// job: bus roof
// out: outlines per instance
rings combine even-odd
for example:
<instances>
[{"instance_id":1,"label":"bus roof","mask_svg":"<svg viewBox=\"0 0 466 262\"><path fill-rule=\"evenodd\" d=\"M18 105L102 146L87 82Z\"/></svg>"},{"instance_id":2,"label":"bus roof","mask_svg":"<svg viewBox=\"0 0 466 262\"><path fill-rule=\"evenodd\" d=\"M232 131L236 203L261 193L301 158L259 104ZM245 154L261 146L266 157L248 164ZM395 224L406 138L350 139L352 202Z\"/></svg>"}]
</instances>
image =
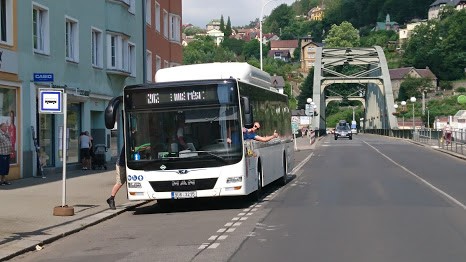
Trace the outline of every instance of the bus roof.
<instances>
[{"instance_id":1,"label":"bus roof","mask_svg":"<svg viewBox=\"0 0 466 262\"><path fill-rule=\"evenodd\" d=\"M208 80L221 79L229 79L233 78L239 81L246 82L269 89L276 91L271 82L271 76L267 73L247 63L233 62L225 62L223 63L210 63L186 65L161 69L157 71L154 79L156 83L180 81Z\"/></svg>"}]
</instances>

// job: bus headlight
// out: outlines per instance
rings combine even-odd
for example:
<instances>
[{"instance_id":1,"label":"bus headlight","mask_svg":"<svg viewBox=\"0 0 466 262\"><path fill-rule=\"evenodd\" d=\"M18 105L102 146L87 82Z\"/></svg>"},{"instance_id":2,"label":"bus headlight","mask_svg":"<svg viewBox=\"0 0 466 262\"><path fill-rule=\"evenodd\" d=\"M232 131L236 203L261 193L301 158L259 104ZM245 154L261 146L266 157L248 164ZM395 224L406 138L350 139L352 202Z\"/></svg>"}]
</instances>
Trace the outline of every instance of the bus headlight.
<instances>
[{"instance_id":1,"label":"bus headlight","mask_svg":"<svg viewBox=\"0 0 466 262\"><path fill-rule=\"evenodd\" d=\"M142 186L140 182L128 182L128 188L142 188Z\"/></svg>"},{"instance_id":2,"label":"bus headlight","mask_svg":"<svg viewBox=\"0 0 466 262\"><path fill-rule=\"evenodd\" d=\"M238 177L231 177L227 178L227 182L225 183L237 183L242 182L242 177L240 176Z\"/></svg>"}]
</instances>

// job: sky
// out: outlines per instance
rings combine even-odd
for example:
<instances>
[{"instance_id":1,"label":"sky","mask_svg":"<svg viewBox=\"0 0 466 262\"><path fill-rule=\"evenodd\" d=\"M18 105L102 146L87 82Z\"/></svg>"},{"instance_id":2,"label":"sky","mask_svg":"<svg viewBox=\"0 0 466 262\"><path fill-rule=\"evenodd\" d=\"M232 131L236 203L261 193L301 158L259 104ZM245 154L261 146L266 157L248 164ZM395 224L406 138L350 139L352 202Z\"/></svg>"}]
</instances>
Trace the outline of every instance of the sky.
<instances>
[{"instance_id":1,"label":"sky","mask_svg":"<svg viewBox=\"0 0 466 262\"><path fill-rule=\"evenodd\" d=\"M220 19L222 14L226 25L229 16L232 26L241 26L248 25L252 21L253 21L261 15L262 7L264 16L269 14L276 7L282 4L290 5L296 0L277 0L273 1L267 0L182 0L182 14L183 24L192 24L201 28L205 28L208 23L213 19Z\"/></svg>"}]
</instances>

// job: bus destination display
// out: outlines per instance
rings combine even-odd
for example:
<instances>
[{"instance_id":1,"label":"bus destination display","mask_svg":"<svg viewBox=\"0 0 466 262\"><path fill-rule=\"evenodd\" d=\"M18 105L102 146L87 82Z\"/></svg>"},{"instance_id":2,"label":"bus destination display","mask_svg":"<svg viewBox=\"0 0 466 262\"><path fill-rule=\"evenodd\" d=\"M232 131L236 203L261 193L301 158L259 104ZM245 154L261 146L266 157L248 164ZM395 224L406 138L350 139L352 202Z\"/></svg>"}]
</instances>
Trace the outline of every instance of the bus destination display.
<instances>
[{"instance_id":1,"label":"bus destination display","mask_svg":"<svg viewBox=\"0 0 466 262\"><path fill-rule=\"evenodd\" d=\"M202 86L204 87L188 88L182 88L184 89L176 88L152 89L148 89L144 92L139 91L141 90L136 91L130 95L131 99L131 103L133 107L141 107L159 105L166 105L176 103L196 103L203 102L218 103L217 86Z\"/></svg>"}]
</instances>

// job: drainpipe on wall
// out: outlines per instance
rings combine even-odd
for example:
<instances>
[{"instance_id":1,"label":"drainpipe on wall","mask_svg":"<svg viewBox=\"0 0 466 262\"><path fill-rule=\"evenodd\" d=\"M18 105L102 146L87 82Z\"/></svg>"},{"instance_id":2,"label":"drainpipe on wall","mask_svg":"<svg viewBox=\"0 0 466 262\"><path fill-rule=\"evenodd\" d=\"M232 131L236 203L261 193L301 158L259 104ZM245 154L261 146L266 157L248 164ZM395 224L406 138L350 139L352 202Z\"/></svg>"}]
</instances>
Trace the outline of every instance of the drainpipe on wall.
<instances>
[{"instance_id":1,"label":"drainpipe on wall","mask_svg":"<svg viewBox=\"0 0 466 262\"><path fill-rule=\"evenodd\" d=\"M146 58L147 60L146 51L146 20L146 6L145 1L143 1L142 8L142 26L143 24L142 31L142 42L143 62L143 81L141 82L146 83L147 81L147 63Z\"/></svg>"}]
</instances>

